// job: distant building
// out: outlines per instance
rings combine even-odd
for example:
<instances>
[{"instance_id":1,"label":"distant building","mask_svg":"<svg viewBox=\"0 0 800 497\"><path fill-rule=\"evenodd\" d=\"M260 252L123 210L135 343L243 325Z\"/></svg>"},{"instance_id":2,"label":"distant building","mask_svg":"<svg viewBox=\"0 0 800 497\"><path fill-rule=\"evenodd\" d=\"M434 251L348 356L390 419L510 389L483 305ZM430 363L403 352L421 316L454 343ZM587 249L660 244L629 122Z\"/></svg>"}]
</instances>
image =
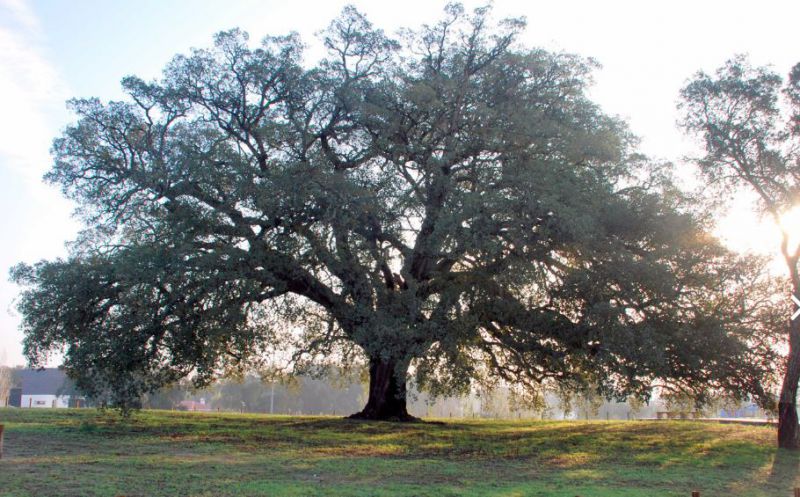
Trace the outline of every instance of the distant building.
<instances>
[{"instance_id":1,"label":"distant building","mask_svg":"<svg viewBox=\"0 0 800 497\"><path fill-rule=\"evenodd\" d=\"M178 410L195 411L199 411L206 412L211 411L211 407L206 403L204 398L202 398L198 401L190 400L184 400L179 403L177 408Z\"/></svg>"},{"instance_id":2,"label":"distant building","mask_svg":"<svg viewBox=\"0 0 800 497\"><path fill-rule=\"evenodd\" d=\"M9 405L24 408L62 408L80 406L85 403L83 397L77 394L74 384L62 369L55 368L39 369L24 369L14 371L16 387L11 390L10 394Z\"/></svg>"},{"instance_id":3,"label":"distant building","mask_svg":"<svg viewBox=\"0 0 800 497\"><path fill-rule=\"evenodd\" d=\"M719 413L719 417L724 418L748 418L763 417L763 414L756 404L750 404L731 409L721 409Z\"/></svg>"}]
</instances>

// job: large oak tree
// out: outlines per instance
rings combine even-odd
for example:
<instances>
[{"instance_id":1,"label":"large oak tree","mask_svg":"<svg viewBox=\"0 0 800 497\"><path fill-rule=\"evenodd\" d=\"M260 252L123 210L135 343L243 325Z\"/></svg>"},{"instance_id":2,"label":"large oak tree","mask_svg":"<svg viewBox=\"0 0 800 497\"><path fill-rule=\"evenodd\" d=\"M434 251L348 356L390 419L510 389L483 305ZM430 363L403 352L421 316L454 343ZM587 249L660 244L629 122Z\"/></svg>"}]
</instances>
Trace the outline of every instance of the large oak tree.
<instances>
[{"instance_id":1,"label":"large oak tree","mask_svg":"<svg viewBox=\"0 0 800 497\"><path fill-rule=\"evenodd\" d=\"M451 4L440 22L390 38L350 7L323 34L328 56L312 67L301 63L302 45L295 36L266 38L258 48L250 48L246 35L236 30L217 35L213 48L174 58L158 82L125 78L126 102L72 101L79 120L54 142L55 165L47 177L78 202L88 225L67 259L17 266L12 276L27 288L20 299L27 356L36 364L54 350L63 350L67 368L83 388L125 406L146 391L188 376L200 384L233 369L247 367L271 350L286 349L297 363L319 360L362 361L369 371L369 397L360 418L406 420L406 383L411 372L420 386L438 392L464 388L473 379L489 376L532 388L554 381L565 387L592 384L608 395L645 394L655 381L680 389L730 388L740 392L757 391L760 372L752 328L739 325L746 281L688 208L664 171L632 152L633 139L622 122L603 113L585 94L593 64L578 57L521 47L516 40L524 22L512 19L493 24L486 8L468 14Z\"/></svg>"}]
</instances>

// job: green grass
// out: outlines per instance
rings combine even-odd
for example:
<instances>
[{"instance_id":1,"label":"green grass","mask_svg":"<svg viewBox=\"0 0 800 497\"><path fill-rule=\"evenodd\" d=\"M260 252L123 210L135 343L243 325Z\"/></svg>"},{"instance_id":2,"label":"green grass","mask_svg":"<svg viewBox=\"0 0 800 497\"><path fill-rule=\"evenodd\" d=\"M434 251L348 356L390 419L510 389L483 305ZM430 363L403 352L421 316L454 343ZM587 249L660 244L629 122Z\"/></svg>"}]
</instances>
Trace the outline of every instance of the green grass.
<instances>
[{"instance_id":1,"label":"green grass","mask_svg":"<svg viewBox=\"0 0 800 497\"><path fill-rule=\"evenodd\" d=\"M0 497L80 496L360 496L439 496L688 497L693 489L701 491L701 497L726 496L793 496L792 488L798 484L799 455L774 448L774 428L685 422L635 422L462 421L437 424L400 424L360 422L328 417L297 417L146 411L125 420L113 413L90 410L48 410L0 409L0 422L6 426L4 455L0 462Z\"/></svg>"}]
</instances>

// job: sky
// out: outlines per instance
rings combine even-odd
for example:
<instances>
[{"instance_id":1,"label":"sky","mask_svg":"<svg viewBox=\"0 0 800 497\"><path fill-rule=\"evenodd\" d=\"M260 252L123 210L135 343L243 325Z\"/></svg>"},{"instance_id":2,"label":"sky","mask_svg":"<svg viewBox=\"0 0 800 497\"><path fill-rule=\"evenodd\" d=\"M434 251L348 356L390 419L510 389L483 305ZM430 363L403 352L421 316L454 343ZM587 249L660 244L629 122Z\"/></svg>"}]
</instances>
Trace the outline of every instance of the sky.
<instances>
[{"instance_id":1,"label":"sky","mask_svg":"<svg viewBox=\"0 0 800 497\"><path fill-rule=\"evenodd\" d=\"M64 103L72 97L97 97L104 101L124 98L118 81L132 73L147 80L156 78L170 58L193 47L209 47L213 33L238 26L248 32L255 43L262 37L296 31L312 49L319 44L314 34L325 27L347 3L353 4L377 26L392 34L397 29L437 21L446 2L437 0L369 1L169 0L101 0L0 0L0 237L0 365L23 364L20 319L13 306L20 289L7 280L8 269L16 264L66 256L65 242L74 238L80 226L71 214L75 206L63 197L57 187L41 181L51 164L49 149L53 139L73 120ZM597 0L525 1L495 0L494 10L496 17L525 16L529 25L521 41L529 46L569 52L596 59L603 67L596 72L591 97L609 113L622 116L641 139L641 151L655 158L673 161L681 168L690 167L681 159L696 152L695 143L678 130L675 106L681 86L698 70L713 71L736 53L747 53L755 65L770 65L782 75L800 60L796 23L800 16L800 2L795 0L729 1L703 0L662 2ZM775 229L753 217L746 202L737 202L720 223L720 234L737 250L771 251L775 245ZM486 2L464 1L468 10Z\"/></svg>"}]
</instances>

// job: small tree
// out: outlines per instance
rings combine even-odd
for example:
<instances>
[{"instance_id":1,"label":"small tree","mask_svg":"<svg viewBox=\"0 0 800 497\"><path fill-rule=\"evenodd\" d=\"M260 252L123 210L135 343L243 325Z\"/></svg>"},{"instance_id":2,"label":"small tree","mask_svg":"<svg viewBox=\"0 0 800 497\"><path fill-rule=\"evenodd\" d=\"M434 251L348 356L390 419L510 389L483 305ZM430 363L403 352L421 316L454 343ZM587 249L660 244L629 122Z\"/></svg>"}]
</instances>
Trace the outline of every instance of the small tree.
<instances>
[{"instance_id":1,"label":"small tree","mask_svg":"<svg viewBox=\"0 0 800 497\"><path fill-rule=\"evenodd\" d=\"M458 5L449 5L443 20L391 39L350 7L322 35L329 56L310 69L300 64L302 45L295 36L267 38L258 48L249 48L246 34L235 30L217 35L214 48L175 58L156 83L125 77L126 102L71 101L80 120L54 142L55 165L47 177L80 203L87 225L68 259L16 267L12 277L27 288L20 299L27 357L36 364L54 349L64 348L66 366L85 392L108 388L123 407L144 392L191 375L199 386L219 375L253 366L269 351L287 350L297 369L323 360L365 365L369 373L369 397L358 418L407 420L406 379L412 372L419 387L442 393L469 391L471 381L494 377L530 389L551 381L573 389L593 384L605 395L644 395L655 378L698 388L728 388L752 392L761 374L750 328L737 325L738 303L730 289L732 257L707 234L663 169L634 154L631 135L619 120L606 115L585 94L593 64L574 56L521 47L516 40L524 22L512 18L493 25L487 8L468 14Z\"/></svg>"},{"instance_id":2,"label":"small tree","mask_svg":"<svg viewBox=\"0 0 800 497\"><path fill-rule=\"evenodd\" d=\"M726 194L742 189L748 189L757 195L757 210L774 221L781 231L781 250L792 295L800 296L800 245L791 246L793 233L780 221L787 212L800 204L800 63L794 67L785 86L780 76L765 68L752 68L744 57L739 56L729 61L712 76L700 71L682 90L683 127L689 132L702 137L706 154L697 161L710 186ZM796 449L800 446L797 410L797 390L800 377L800 319L791 320L788 306L779 305L782 314L778 320L773 316L766 321L783 336L789 348L782 369L783 377L778 406L779 423L778 442L780 447ZM789 110L788 117L782 111Z\"/></svg>"},{"instance_id":3,"label":"small tree","mask_svg":"<svg viewBox=\"0 0 800 497\"><path fill-rule=\"evenodd\" d=\"M604 403L604 399L598 395L595 389L587 388L582 391L577 393L574 403L577 409L576 415L579 417L587 420L597 416Z\"/></svg>"},{"instance_id":4,"label":"small tree","mask_svg":"<svg viewBox=\"0 0 800 497\"><path fill-rule=\"evenodd\" d=\"M0 366L0 406L7 406L8 404L11 387L14 387L14 376L12 368L4 366Z\"/></svg>"}]
</instances>

